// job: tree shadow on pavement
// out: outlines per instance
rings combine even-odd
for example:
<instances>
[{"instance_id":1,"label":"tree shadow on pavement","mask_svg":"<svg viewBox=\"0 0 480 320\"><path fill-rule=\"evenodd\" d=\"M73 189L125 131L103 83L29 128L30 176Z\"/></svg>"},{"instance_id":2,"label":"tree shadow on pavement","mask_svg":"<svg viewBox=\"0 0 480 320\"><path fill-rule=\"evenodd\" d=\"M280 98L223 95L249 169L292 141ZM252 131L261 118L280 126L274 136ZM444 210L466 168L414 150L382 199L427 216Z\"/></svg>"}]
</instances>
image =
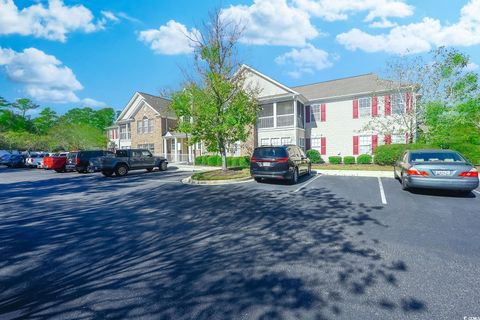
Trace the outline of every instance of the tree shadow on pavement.
<instances>
[{"instance_id":1,"label":"tree shadow on pavement","mask_svg":"<svg viewBox=\"0 0 480 320\"><path fill-rule=\"evenodd\" d=\"M413 295L406 295L397 276L408 272L408 266L401 260L389 261L382 257L379 242L364 237L361 227L368 224L386 227L370 215L383 208L353 203L323 188L301 193L253 190L244 185L225 187L201 187L169 184L156 189L146 188L132 191L119 183L82 176L50 181L0 185L0 318L76 318L215 319L314 319L378 317L382 315L398 318L410 314L422 314L427 311L426 303ZM142 174L125 182L142 184Z\"/></svg>"}]
</instances>

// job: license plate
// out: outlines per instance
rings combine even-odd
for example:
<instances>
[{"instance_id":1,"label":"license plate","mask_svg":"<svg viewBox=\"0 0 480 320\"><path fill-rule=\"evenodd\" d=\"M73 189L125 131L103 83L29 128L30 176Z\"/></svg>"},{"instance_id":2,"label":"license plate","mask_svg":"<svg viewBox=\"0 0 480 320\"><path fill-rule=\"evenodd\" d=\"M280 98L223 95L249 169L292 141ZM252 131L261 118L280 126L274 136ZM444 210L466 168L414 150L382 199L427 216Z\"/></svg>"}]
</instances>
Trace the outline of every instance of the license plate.
<instances>
[{"instance_id":1,"label":"license plate","mask_svg":"<svg viewBox=\"0 0 480 320\"><path fill-rule=\"evenodd\" d=\"M447 176L451 175L451 171L445 170L438 170L434 171L435 175L440 176Z\"/></svg>"},{"instance_id":2,"label":"license plate","mask_svg":"<svg viewBox=\"0 0 480 320\"><path fill-rule=\"evenodd\" d=\"M272 164L269 162L261 162L261 165L264 167L268 167Z\"/></svg>"}]
</instances>

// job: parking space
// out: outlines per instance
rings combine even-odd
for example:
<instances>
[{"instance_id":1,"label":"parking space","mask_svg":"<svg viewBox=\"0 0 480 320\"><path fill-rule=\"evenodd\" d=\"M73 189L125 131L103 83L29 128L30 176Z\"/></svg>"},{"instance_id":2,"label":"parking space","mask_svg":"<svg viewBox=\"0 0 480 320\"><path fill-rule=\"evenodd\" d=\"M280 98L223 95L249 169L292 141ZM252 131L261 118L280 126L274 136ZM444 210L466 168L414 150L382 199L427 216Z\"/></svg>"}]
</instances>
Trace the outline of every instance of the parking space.
<instances>
[{"instance_id":1,"label":"parking space","mask_svg":"<svg viewBox=\"0 0 480 320\"><path fill-rule=\"evenodd\" d=\"M404 192L397 180L362 177L341 177L317 175L302 177L296 186L278 182L259 183L255 182L217 186L200 186L184 185L180 181L192 173L173 169L163 172L132 171L124 178L106 178L99 174L58 173L41 170L0 170L0 318L101 318L104 310L109 310L109 316L121 318L139 317L148 319L235 318L255 319L264 318L326 319L343 318L374 319L452 319L477 314L480 295L476 286L480 261L479 209L480 195L473 193L466 197L451 193L425 192ZM383 202L380 185L385 192Z\"/></svg>"}]
</instances>

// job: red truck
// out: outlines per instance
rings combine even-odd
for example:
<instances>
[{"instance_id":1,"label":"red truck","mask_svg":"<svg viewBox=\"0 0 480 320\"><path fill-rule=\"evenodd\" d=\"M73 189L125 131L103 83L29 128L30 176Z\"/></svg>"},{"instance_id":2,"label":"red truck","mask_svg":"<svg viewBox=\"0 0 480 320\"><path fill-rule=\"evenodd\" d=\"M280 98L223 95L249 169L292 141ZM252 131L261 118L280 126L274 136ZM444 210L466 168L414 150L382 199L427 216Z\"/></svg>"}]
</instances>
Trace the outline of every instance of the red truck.
<instances>
[{"instance_id":1,"label":"red truck","mask_svg":"<svg viewBox=\"0 0 480 320\"><path fill-rule=\"evenodd\" d=\"M66 172L67 153L58 153L60 154L55 154L51 156L44 157L43 161L43 165L44 169L50 170L54 170L57 172Z\"/></svg>"}]
</instances>

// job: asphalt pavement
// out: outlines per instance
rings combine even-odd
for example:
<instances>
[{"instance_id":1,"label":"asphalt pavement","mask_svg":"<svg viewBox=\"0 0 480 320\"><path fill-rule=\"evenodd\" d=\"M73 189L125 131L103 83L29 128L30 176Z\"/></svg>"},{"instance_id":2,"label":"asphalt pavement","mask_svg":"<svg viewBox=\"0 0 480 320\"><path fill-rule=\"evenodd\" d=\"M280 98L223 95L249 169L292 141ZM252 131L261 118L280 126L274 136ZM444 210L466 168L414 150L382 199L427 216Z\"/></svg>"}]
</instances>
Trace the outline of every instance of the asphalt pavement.
<instances>
[{"instance_id":1,"label":"asphalt pavement","mask_svg":"<svg viewBox=\"0 0 480 320\"><path fill-rule=\"evenodd\" d=\"M480 189L466 196L445 192L404 192L397 181L392 178L315 176L301 178L300 183L294 186L278 182L211 186L184 185L180 181L190 174L172 169L165 172L131 172L125 178L105 178L99 174L58 173L41 170L10 170L0 167L0 319L123 319L127 318L158 319L461 319L480 316Z\"/></svg>"}]
</instances>

